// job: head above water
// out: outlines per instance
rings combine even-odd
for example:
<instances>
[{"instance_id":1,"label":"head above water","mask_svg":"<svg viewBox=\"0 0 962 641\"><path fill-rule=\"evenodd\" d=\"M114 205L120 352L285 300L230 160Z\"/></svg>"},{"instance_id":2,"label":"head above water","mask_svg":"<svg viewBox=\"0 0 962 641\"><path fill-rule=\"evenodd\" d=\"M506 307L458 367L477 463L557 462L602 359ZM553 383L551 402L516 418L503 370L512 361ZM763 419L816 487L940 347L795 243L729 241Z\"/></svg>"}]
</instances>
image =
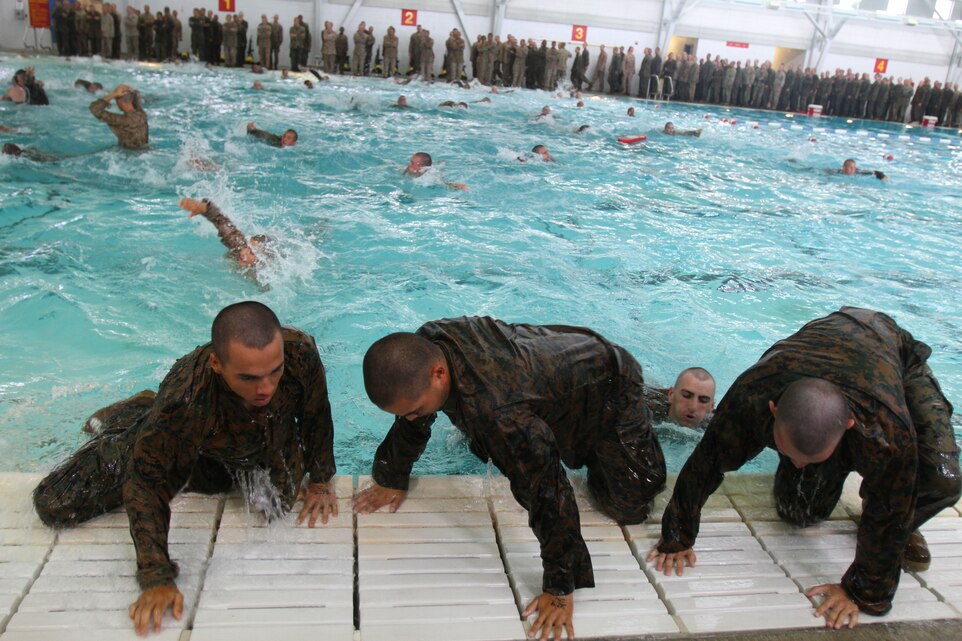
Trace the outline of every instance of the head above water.
<instances>
[{"instance_id":1,"label":"head above water","mask_svg":"<svg viewBox=\"0 0 962 641\"><path fill-rule=\"evenodd\" d=\"M412 155L405 172L417 176L421 175L428 167L432 166L433 162L432 157L426 152L417 152Z\"/></svg>"},{"instance_id":2,"label":"head above water","mask_svg":"<svg viewBox=\"0 0 962 641\"><path fill-rule=\"evenodd\" d=\"M682 371L678 376L673 387L669 389L668 394L669 405L668 417L672 422L685 427L694 427L699 425L714 408L714 400L716 388L715 380L708 371L700 367L692 367Z\"/></svg>"},{"instance_id":3,"label":"head above water","mask_svg":"<svg viewBox=\"0 0 962 641\"><path fill-rule=\"evenodd\" d=\"M669 121L668 123L667 121L664 127L663 132L667 134L674 134L675 132L675 127L673 123Z\"/></svg>"},{"instance_id":4,"label":"head above water","mask_svg":"<svg viewBox=\"0 0 962 641\"><path fill-rule=\"evenodd\" d=\"M212 353L210 357L210 364L213 371L221 376L230 389L250 408L263 407L269 404L276 390L284 369L284 352L281 326L274 312L263 304L253 301L246 301L227 306L217 314L212 325L211 334Z\"/></svg>"},{"instance_id":5,"label":"head above water","mask_svg":"<svg viewBox=\"0 0 962 641\"><path fill-rule=\"evenodd\" d=\"M795 466L800 469L810 464L823 462L833 454L846 431L855 425L846 398L839 387L828 381L816 378L802 378L790 384L783 392L777 402L769 401L769 406L774 418L773 435L778 451L790 459Z\"/></svg>"},{"instance_id":6,"label":"head above water","mask_svg":"<svg viewBox=\"0 0 962 641\"><path fill-rule=\"evenodd\" d=\"M281 137L281 146L284 147L294 146L298 140L298 135L296 131L292 129L287 129Z\"/></svg>"},{"instance_id":7,"label":"head above water","mask_svg":"<svg viewBox=\"0 0 962 641\"><path fill-rule=\"evenodd\" d=\"M846 159L842 165L841 173L845 175L852 175L856 173L857 169L857 162L853 159Z\"/></svg>"},{"instance_id":8,"label":"head above water","mask_svg":"<svg viewBox=\"0 0 962 641\"><path fill-rule=\"evenodd\" d=\"M532 147L532 153L538 154L543 160L548 161L552 161L553 159L545 145L539 144Z\"/></svg>"},{"instance_id":9,"label":"head above water","mask_svg":"<svg viewBox=\"0 0 962 641\"><path fill-rule=\"evenodd\" d=\"M375 342L365 354L362 367L365 389L371 401L382 410L411 420L437 412L447 400L450 390L450 377L446 360L442 351L437 345L417 334L404 332L391 334Z\"/></svg>"}]
</instances>

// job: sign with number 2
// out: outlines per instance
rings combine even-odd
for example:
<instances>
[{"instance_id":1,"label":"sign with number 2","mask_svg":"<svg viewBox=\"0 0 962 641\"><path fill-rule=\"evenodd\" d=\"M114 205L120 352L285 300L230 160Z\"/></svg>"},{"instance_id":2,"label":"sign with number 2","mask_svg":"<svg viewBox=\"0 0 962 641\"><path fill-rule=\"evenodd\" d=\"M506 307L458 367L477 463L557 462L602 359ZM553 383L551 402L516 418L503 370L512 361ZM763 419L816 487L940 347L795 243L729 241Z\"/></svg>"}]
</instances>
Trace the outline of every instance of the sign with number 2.
<instances>
[{"instance_id":1,"label":"sign with number 2","mask_svg":"<svg viewBox=\"0 0 962 641\"><path fill-rule=\"evenodd\" d=\"M406 9L402 9L401 24L403 26L417 26L417 10Z\"/></svg>"}]
</instances>

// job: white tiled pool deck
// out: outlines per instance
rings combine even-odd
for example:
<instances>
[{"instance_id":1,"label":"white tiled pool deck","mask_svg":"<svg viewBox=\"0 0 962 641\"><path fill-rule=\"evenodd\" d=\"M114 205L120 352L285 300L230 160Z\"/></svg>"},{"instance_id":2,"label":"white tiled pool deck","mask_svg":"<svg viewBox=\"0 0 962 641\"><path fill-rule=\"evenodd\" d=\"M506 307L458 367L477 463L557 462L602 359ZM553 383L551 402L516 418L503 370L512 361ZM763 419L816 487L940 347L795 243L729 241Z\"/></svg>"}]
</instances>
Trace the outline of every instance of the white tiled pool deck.
<instances>
[{"instance_id":1,"label":"white tiled pool deck","mask_svg":"<svg viewBox=\"0 0 962 641\"><path fill-rule=\"evenodd\" d=\"M503 477L418 477L399 513L353 516L350 507L352 493L369 480L337 477L340 515L329 525L312 529L293 526L294 516L268 526L235 496L180 495L173 504L170 555L180 563L179 587L186 597L182 621L165 616L164 631L151 637L171 641L323 640L328 641L507 641L524 639L528 631L519 613L542 585L539 549L524 512L511 497ZM574 479L581 511L582 531L592 556L597 587L576 592L574 628L578 638L657 635L687 637L703 633L822 627L804 591L811 585L838 580L853 557L858 513L857 477L851 477L840 504L828 522L801 531L778 521L772 504L770 476L730 475L706 506L696 547L698 565L680 577L657 574L644 558L660 533L659 516L670 494L660 495L653 518L643 525L620 527L592 506L578 477ZM136 596L134 552L124 512L111 513L74 529L57 532L43 527L32 510L30 493L40 476L0 473L0 640L32 641L136 639L126 609ZM892 612L881 618L861 616L860 623L958 619L962 636L962 514L959 506L945 510L924 527L934 561L926 573L904 573Z\"/></svg>"}]
</instances>

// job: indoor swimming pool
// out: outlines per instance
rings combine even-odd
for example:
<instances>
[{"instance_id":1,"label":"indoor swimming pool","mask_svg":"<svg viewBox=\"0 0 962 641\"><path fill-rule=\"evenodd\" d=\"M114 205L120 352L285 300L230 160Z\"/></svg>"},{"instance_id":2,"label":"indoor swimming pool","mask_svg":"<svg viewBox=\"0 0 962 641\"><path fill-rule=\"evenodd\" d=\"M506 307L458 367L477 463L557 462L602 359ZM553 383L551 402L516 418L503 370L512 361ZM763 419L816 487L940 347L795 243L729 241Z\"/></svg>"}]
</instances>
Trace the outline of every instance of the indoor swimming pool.
<instances>
[{"instance_id":1,"label":"indoor swimming pool","mask_svg":"<svg viewBox=\"0 0 962 641\"><path fill-rule=\"evenodd\" d=\"M158 383L175 359L207 340L214 313L227 304L252 297L273 307L282 321L312 333L327 368L339 474L365 474L391 420L367 400L361 380L361 357L373 340L444 316L491 315L508 321L587 325L633 352L651 385L670 385L680 369L697 364L712 371L722 392L775 341L845 304L883 310L934 350L929 362L950 401L962 399L962 256L960 249L962 143L957 133L845 120L585 96L583 109L572 98L526 90L504 95L447 86L336 77L306 90L302 76L288 80L237 70L22 58L0 56L0 77L6 82L17 68L33 64L51 99L50 107L0 106L0 124L16 130L0 139L61 156L55 163L0 158L0 471L44 471L83 443L82 421L97 408ZM109 89L123 81L141 91L150 121L150 150L138 153L121 150L109 130L87 112L91 95L72 86L76 78L100 81ZM279 257L255 279L234 269L210 224L177 208L180 197L210 198L247 234L267 233L276 241ZM481 473L485 470L443 418L415 474ZM677 471L699 435L666 427L660 430L671 470ZM276 149L251 140L244 131L250 121L275 134L294 127L301 138L293 148ZM889 182L830 174L848 157L889 175ZM410 155L418 150L433 154L435 169L416 180L401 175ZM681 128L704 128L701 138L669 137L658 133L668 119ZM540 162L529 153L534 144L545 144L557 162ZM647 134L648 141L628 147L615 141L624 134ZM767 451L753 469L771 472L776 457ZM466 109L438 108L446 99L471 103ZM390 107L402 93L414 109ZM552 117L534 122L543 105L551 106ZM443 182L465 183L469 191L450 190ZM214 168L200 171L193 160L209 161ZM250 89L255 78L265 82L264 92Z\"/></svg>"}]
</instances>

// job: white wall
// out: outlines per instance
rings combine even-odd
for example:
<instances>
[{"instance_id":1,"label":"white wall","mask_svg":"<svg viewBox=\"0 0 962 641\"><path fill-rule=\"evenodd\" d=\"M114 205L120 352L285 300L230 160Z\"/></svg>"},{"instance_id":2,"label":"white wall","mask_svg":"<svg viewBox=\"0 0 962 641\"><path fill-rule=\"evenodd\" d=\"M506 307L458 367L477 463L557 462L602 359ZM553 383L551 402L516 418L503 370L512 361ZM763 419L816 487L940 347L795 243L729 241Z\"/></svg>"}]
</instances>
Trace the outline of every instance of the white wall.
<instances>
[{"instance_id":1,"label":"white wall","mask_svg":"<svg viewBox=\"0 0 962 641\"><path fill-rule=\"evenodd\" d=\"M636 50L656 44L662 5L661 0L596 0L587 7L582 0L510 0L500 36L512 33L518 37L570 41L572 24L586 24L593 61L597 57L597 44L635 46ZM708 53L733 60L772 59L776 46L808 50L812 44L813 26L802 13L785 9L776 10L704 0L682 15L672 35L698 38L697 55L701 57ZM954 42L950 33L923 27L909 27L899 23L868 23L851 19L845 23L820 64L820 70L833 70L838 67L871 72L877 57L889 58L889 75L945 80ZM400 26L401 8L418 9L418 22L431 31L435 41L436 71L440 71L444 53L444 42L451 27L459 27L472 43L478 34L492 31L494 0L464 0L465 25L461 24L450 0L366 0L344 29L351 35L362 20L375 27L378 43L389 25L395 25L400 39L401 68L407 68L407 43L413 28ZM318 35L323 21L330 19L339 27L351 8L352 0L263 0L253 9L245 9L252 35L260 13L279 14L286 30L296 14L303 14L312 31L313 43L312 57L319 51ZM15 0L0 0L0 48L22 49L26 22L14 19ZM215 0L200 0L195 3L175 0L165 5L179 10L186 29L181 49L187 48L189 35L186 24L190 6L217 9ZM749 42L749 49L725 47L726 41ZM282 52L282 64L289 62L286 42ZM43 31L42 44L49 44L49 35ZM130 0L139 8L144 0Z\"/></svg>"}]
</instances>

